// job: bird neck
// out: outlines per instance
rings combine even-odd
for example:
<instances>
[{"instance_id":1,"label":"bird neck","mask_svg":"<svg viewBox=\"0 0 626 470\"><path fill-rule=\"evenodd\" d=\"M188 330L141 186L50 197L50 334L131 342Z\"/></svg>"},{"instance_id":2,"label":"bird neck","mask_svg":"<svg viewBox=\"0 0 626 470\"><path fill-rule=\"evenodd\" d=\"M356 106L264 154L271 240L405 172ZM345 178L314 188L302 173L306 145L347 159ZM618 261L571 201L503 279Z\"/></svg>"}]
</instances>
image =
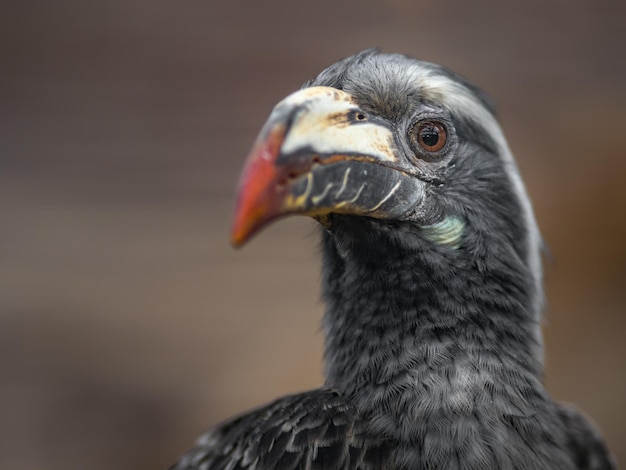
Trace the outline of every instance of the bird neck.
<instances>
[{"instance_id":1,"label":"bird neck","mask_svg":"<svg viewBox=\"0 0 626 470\"><path fill-rule=\"evenodd\" d=\"M442 246L429 242L405 224L394 225L352 220L348 224L323 236L324 268L323 294L327 305L324 322L326 333L326 385L353 399L362 410L395 410L397 420L443 410L454 412L455 406L466 410L493 403L493 393L501 395L500 401L514 403L541 381L542 363L540 321L533 298L535 286L522 260L494 237L481 239L487 250ZM362 224L376 225L375 230Z\"/></svg>"}]
</instances>

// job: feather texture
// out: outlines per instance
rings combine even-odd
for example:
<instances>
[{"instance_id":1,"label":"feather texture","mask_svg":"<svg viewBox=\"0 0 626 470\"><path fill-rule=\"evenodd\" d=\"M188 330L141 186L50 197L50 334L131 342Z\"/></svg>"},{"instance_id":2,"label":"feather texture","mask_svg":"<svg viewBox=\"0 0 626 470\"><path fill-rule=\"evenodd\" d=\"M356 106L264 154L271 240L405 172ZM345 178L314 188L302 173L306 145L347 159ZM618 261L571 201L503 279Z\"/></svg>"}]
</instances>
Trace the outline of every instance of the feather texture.
<instances>
[{"instance_id":1,"label":"feather texture","mask_svg":"<svg viewBox=\"0 0 626 470\"><path fill-rule=\"evenodd\" d=\"M322 234L326 388L286 397L210 429L173 469L235 470L306 469L483 470L487 469L546 470L611 470L616 466L598 431L574 409L554 403L543 385L541 239L529 199L487 96L467 81L444 68L399 55L388 55L369 50L338 62L304 86L320 88L292 95L273 116L286 117L277 129L293 129L316 102L333 103L338 94L344 100L326 121L323 108L313 115L319 132L311 142L305 128L298 128L298 145L275 160L296 162L308 172L300 181L308 190L297 194L304 205L316 178L332 173L323 162L342 159L340 179L319 182L316 204L331 192L334 198L346 197L338 211L324 214ZM436 121L447 129L447 154L425 159L406 138L423 119ZM344 209L373 188L379 190L373 211L351 213ZM351 136L359 136L356 154L367 152L368 141L379 147L356 163L348 157ZM411 199L397 191L401 182L411 181L418 197ZM335 156L332 137L324 141L324 126L342 126L327 134L342 137ZM369 139L363 129L377 130L386 139ZM347 103L357 118L347 118L338 111ZM350 126L360 126L359 133L350 133ZM408 200L415 206L399 210Z\"/></svg>"}]
</instances>

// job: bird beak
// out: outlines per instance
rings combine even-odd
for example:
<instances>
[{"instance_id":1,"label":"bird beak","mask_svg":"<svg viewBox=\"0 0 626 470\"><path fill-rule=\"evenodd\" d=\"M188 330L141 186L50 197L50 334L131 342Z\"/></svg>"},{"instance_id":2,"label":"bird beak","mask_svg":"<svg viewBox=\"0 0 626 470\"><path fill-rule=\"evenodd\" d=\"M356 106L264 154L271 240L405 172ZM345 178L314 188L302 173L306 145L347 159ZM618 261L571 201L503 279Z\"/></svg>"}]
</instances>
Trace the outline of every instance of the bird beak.
<instances>
[{"instance_id":1,"label":"bird beak","mask_svg":"<svg viewBox=\"0 0 626 470\"><path fill-rule=\"evenodd\" d=\"M287 97L276 106L252 148L240 180L231 240L234 246L240 246L265 225L280 217L292 214L306 215L320 219L331 213L360 215L383 219L403 220L403 216L423 198L423 188L418 179L402 170L392 128L382 119L370 116L361 110L353 97L345 92L329 87L312 87L297 92Z\"/></svg>"}]
</instances>

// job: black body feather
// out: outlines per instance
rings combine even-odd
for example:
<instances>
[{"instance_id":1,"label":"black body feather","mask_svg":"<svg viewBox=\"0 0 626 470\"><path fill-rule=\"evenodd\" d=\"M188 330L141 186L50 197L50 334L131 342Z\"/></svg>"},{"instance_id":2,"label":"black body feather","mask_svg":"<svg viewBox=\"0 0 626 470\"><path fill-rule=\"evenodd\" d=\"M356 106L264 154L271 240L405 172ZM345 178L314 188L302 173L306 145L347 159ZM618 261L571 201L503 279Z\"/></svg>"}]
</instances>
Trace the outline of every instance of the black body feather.
<instances>
[{"instance_id":1,"label":"black body feather","mask_svg":"<svg viewBox=\"0 0 626 470\"><path fill-rule=\"evenodd\" d=\"M515 185L516 170L502 157L499 137L474 117L482 114L438 102L422 90L426 80L441 77L458 85L460 92L482 112L493 118L493 106L483 93L463 79L438 66L395 55L367 51L333 65L305 86L330 86L355 95L363 109L386 120L402 136L417 114L437 111L455 130L456 153L446 164L425 169L434 176L426 191L428 217L436 223L451 217L463 221L463 236L454 249L428 235L429 226L405 221L385 221L367 217L330 214L322 234L326 379L324 388L284 398L211 429L172 469L415 469L566 469L609 470L615 466L597 431L576 411L553 402L542 385L543 363L540 327L541 273L536 261L541 239L532 233L523 194Z\"/></svg>"}]
</instances>

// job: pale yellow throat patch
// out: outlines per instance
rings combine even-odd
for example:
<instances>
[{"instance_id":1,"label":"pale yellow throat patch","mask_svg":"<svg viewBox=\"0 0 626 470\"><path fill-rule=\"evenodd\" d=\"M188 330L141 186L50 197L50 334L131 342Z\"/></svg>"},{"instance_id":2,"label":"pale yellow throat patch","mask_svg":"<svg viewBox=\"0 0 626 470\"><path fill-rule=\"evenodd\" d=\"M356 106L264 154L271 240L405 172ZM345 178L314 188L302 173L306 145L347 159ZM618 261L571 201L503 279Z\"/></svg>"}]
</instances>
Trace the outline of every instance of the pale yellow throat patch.
<instances>
[{"instance_id":1,"label":"pale yellow throat patch","mask_svg":"<svg viewBox=\"0 0 626 470\"><path fill-rule=\"evenodd\" d=\"M419 227L426 238L438 244L449 247L453 249L458 249L461 244L465 226L464 221L456 216L449 216L441 221L431 225L423 226Z\"/></svg>"}]
</instances>

